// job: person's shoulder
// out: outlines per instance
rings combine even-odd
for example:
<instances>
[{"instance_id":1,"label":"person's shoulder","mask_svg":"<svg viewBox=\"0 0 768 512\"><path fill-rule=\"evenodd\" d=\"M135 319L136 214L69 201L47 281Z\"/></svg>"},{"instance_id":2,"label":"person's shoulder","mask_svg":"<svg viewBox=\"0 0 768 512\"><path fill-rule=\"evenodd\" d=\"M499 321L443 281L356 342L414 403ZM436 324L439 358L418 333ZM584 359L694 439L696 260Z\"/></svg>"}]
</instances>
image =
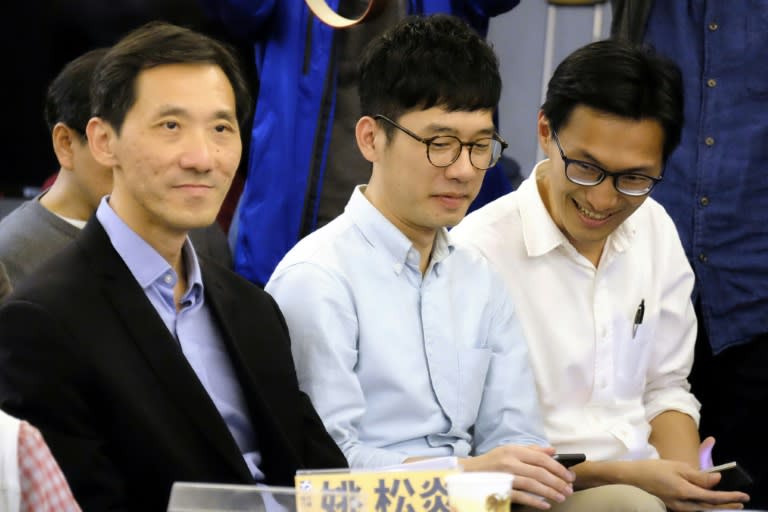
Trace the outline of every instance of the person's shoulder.
<instances>
[{"instance_id":1,"label":"person's shoulder","mask_svg":"<svg viewBox=\"0 0 768 512\"><path fill-rule=\"evenodd\" d=\"M33 253L29 256L35 256L34 252L42 252L46 258L63 246L65 242L71 240L79 233L78 229L44 208L35 198L23 203L0 220L0 259L9 254L22 254Z\"/></svg>"},{"instance_id":2,"label":"person's shoulder","mask_svg":"<svg viewBox=\"0 0 768 512\"><path fill-rule=\"evenodd\" d=\"M0 221L0 250L6 249L5 247L6 241L13 240L29 232L29 224L30 217L34 216L34 206L31 199L22 203L3 217Z\"/></svg>"},{"instance_id":3,"label":"person's shoulder","mask_svg":"<svg viewBox=\"0 0 768 512\"><path fill-rule=\"evenodd\" d=\"M638 229L646 233L654 239L665 239L671 236L676 240L679 240L677 228L674 221L666 210L664 206L651 197L648 197L632 216L631 220Z\"/></svg>"},{"instance_id":4,"label":"person's shoulder","mask_svg":"<svg viewBox=\"0 0 768 512\"><path fill-rule=\"evenodd\" d=\"M519 207L519 191L513 191L500 197L478 209L469 213L458 225L451 230L452 235L462 237L460 238L470 237L479 231L489 232L504 228L518 215Z\"/></svg>"},{"instance_id":5,"label":"person's shoulder","mask_svg":"<svg viewBox=\"0 0 768 512\"><path fill-rule=\"evenodd\" d=\"M303 264L307 264L328 269L344 266L344 262L356 256L352 254L361 246L361 238L354 225L344 214L331 222L302 238L294 247L290 249L278 264L273 274L279 274L287 269Z\"/></svg>"},{"instance_id":6,"label":"person's shoulder","mask_svg":"<svg viewBox=\"0 0 768 512\"><path fill-rule=\"evenodd\" d=\"M451 229L450 233L451 239L457 247L473 246L487 256L489 252L505 251L509 244L514 244L521 237L522 226L519 208L519 191L514 191L501 197L466 216L458 225Z\"/></svg>"},{"instance_id":7,"label":"person's shoulder","mask_svg":"<svg viewBox=\"0 0 768 512\"><path fill-rule=\"evenodd\" d=\"M77 253L74 247L67 247L36 265L34 271L24 274L18 274L15 279L11 279L13 287L11 292L6 298L3 305L12 305L43 309L53 314L57 312L69 311L81 304L87 304L95 299L90 294L96 292L97 288L90 284L93 280L93 274L87 264Z\"/></svg>"},{"instance_id":8,"label":"person's shoulder","mask_svg":"<svg viewBox=\"0 0 768 512\"><path fill-rule=\"evenodd\" d=\"M226 234L217 221L212 224L205 227L193 229L189 231L189 237L197 254L206 256L224 266L231 268L232 264L232 255L228 243Z\"/></svg>"},{"instance_id":9,"label":"person's shoulder","mask_svg":"<svg viewBox=\"0 0 768 512\"><path fill-rule=\"evenodd\" d=\"M489 266L487 258L483 255L481 251L475 244L467 243L462 243L460 239L458 243L454 243L453 251L449 258L452 263L451 268L459 271L472 269L474 271L480 270L485 271Z\"/></svg>"}]
</instances>

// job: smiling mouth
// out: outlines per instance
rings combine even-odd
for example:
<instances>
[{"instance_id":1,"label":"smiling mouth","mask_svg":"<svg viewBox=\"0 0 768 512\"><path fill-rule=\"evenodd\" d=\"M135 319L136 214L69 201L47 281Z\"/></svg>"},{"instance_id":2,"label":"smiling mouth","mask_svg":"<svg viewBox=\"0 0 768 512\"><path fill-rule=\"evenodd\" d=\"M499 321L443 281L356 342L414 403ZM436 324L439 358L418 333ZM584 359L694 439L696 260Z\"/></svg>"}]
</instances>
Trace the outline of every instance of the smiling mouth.
<instances>
[{"instance_id":1,"label":"smiling mouth","mask_svg":"<svg viewBox=\"0 0 768 512\"><path fill-rule=\"evenodd\" d=\"M613 214L600 214L587 209L583 207L573 199L574 204L579 212L584 216L590 219L598 221L602 221L607 219Z\"/></svg>"}]
</instances>

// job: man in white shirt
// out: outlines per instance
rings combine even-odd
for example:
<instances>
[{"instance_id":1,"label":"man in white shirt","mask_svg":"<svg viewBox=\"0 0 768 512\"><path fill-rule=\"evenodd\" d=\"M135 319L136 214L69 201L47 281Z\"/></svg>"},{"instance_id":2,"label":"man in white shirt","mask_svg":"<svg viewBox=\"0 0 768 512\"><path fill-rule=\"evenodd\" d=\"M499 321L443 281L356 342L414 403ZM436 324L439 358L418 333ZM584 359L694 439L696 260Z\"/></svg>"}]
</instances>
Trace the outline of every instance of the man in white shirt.
<instances>
[{"instance_id":1,"label":"man in white shirt","mask_svg":"<svg viewBox=\"0 0 768 512\"><path fill-rule=\"evenodd\" d=\"M371 44L361 60L359 87L363 115L355 126L358 146L373 168L369 184L355 188L343 214L298 243L279 264L265 288L276 299L288 324L300 388L309 394L327 429L353 467L375 468L428 457L457 456L465 470L507 471L515 474L513 501L545 510L550 504L521 490L561 503L571 492L572 473L552 459L554 452L543 437L537 398L526 346L508 293L501 279L476 251L455 248L445 227L457 224L479 191L485 170L496 163L505 145L495 131L493 116L502 89L497 60L491 48L465 23L448 15L405 19Z\"/></svg>"},{"instance_id":2,"label":"man in white shirt","mask_svg":"<svg viewBox=\"0 0 768 512\"><path fill-rule=\"evenodd\" d=\"M452 233L459 244L478 247L503 275L513 294L528 343L549 439L559 452L585 452L588 461L575 467L576 488L598 495L606 484L627 483L647 492L646 510L665 510L655 497L671 510L738 508L749 496L739 492L711 491L721 476L700 471L698 430L699 403L690 392L687 378L693 360L696 322L690 298L694 279L673 223L662 207L647 195L662 179L664 161L679 142L683 113L680 72L674 65L627 43L603 41L584 46L566 58L553 74L538 118L537 137L548 158L537 165L529 178L514 192L469 215Z\"/></svg>"}]
</instances>

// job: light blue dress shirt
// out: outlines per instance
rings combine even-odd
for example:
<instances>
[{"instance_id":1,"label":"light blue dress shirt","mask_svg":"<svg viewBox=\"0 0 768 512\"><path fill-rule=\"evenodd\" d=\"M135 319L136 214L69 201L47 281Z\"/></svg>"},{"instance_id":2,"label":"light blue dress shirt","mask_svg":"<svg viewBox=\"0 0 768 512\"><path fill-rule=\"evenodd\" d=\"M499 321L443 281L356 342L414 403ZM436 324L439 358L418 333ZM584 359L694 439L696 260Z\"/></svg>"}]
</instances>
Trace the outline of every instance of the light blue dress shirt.
<instances>
[{"instance_id":1,"label":"light blue dress shirt","mask_svg":"<svg viewBox=\"0 0 768 512\"><path fill-rule=\"evenodd\" d=\"M423 277L419 269L420 255L409 240L374 207L357 188L341 216L299 242L279 264L265 289L275 297L288 323L300 386L309 395L329 432L345 454L351 466L372 468L399 463L411 456L464 456L481 454L505 443L546 445L526 344L502 279L491 271L483 257L469 249L452 247L446 230L439 231L428 268Z\"/></svg>"},{"instance_id":2,"label":"light blue dress shirt","mask_svg":"<svg viewBox=\"0 0 768 512\"><path fill-rule=\"evenodd\" d=\"M264 480L264 475L258 467L261 461L261 454L257 449L255 433L249 419L248 413L241 389L217 324L204 298L204 290L199 263L191 242L188 238L182 249L187 272L188 286L180 301L181 307L177 313L174 301L174 290L178 277L174 270L160 254L128 226L110 207L106 196L101 202L95 214L106 232L113 246L141 287L170 332L179 343L184 355L221 415L237 444L255 480Z\"/></svg>"}]
</instances>

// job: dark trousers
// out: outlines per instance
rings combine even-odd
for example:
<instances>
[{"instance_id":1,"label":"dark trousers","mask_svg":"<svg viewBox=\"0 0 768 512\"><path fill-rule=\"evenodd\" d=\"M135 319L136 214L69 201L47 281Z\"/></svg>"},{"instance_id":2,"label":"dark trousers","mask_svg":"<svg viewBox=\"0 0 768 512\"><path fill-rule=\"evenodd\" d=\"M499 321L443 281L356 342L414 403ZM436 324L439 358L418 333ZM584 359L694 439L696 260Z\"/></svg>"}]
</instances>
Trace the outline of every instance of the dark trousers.
<instances>
[{"instance_id":1,"label":"dark trousers","mask_svg":"<svg viewBox=\"0 0 768 512\"><path fill-rule=\"evenodd\" d=\"M714 357L710 347L708 334L700 321L694 362L690 380L693 392L702 404L700 430L702 439L710 435L715 436L716 442L713 453L714 464L736 461L746 469L755 481L752 487L746 490L752 497L746 508L755 509L768 509L768 425L761 420L768 412L768 332L756 337L746 344L730 347Z\"/></svg>"}]
</instances>

